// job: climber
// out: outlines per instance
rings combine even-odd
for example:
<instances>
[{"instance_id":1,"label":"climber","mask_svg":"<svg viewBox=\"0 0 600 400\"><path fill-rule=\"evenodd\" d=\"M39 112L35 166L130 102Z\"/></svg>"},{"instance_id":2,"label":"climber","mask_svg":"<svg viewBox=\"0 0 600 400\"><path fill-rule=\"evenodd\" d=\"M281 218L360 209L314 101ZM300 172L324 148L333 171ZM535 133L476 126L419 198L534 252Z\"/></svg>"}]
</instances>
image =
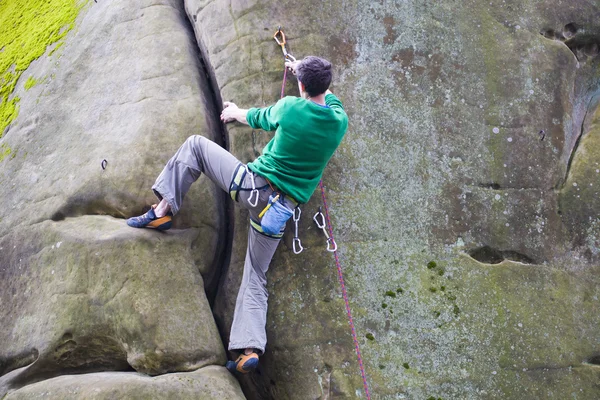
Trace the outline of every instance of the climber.
<instances>
[{"instance_id":1,"label":"climber","mask_svg":"<svg viewBox=\"0 0 600 400\"><path fill-rule=\"evenodd\" d=\"M130 227L166 230L171 227L173 215L177 213L191 184L204 173L243 207L249 210L250 224L247 250L242 280L237 297L230 337L229 350L242 352L235 361L228 361L227 368L231 371L246 373L258 367L258 358L265 352L267 303L266 273L284 230L286 222L298 205L307 202L320 181L324 169L346 132L348 120L341 102L329 89L332 78L331 64L322 58L309 56L302 60L286 62L286 66L297 78L301 97L287 96L270 107L242 109L232 102L225 102L220 118L225 123L237 121L257 129L276 132L259 157L246 165L215 143L199 135L190 136L168 162L152 188L160 201L145 214L126 220Z\"/></svg>"}]
</instances>

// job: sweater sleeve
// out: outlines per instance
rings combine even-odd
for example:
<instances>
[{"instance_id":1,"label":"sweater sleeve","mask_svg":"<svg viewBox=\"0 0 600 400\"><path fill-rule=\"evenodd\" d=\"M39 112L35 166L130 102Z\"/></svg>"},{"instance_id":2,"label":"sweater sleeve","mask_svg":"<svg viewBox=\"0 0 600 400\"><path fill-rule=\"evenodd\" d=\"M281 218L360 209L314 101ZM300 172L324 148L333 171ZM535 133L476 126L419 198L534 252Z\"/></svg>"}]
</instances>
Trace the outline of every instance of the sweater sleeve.
<instances>
[{"instance_id":1,"label":"sweater sleeve","mask_svg":"<svg viewBox=\"0 0 600 400\"><path fill-rule=\"evenodd\" d=\"M267 131L275 131L279 125L279 116L281 115L281 111L285 105L285 97L273 105L263 108L250 108L247 113L246 118L247 121L250 126L255 129L261 129Z\"/></svg>"},{"instance_id":2,"label":"sweater sleeve","mask_svg":"<svg viewBox=\"0 0 600 400\"><path fill-rule=\"evenodd\" d=\"M326 105L333 109L339 109L344 110L342 103L334 94L330 93L325 96L325 101Z\"/></svg>"}]
</instances>

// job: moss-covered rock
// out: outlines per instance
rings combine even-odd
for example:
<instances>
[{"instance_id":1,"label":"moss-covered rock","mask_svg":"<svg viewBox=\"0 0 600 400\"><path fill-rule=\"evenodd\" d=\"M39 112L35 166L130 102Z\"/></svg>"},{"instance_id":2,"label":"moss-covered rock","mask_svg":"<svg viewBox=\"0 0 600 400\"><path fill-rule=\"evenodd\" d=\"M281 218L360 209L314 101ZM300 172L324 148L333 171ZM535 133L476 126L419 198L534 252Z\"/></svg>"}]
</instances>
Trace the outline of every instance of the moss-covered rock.
<instances>
[{"instance_id":1,"label":"moss-covered rock","mask_svg":"<svg viewBox=\"0 0 600 400\"><path fill-rule=\"evenodd\" d=\"M117 219L104 216L86 216L58 222L44 222L32 229L16 229L0 242L2 249L12 249L10 258L5 258L0 273L6 289L0 292L3 305L0 318L6 328L0 331L2 375L24 366L16 375L0 377L0 387L16 387L41 377L72 372L133 369L152 375L175 371L190 371L206 365L225 363L224 351L204 291L202 278L194 263L190 248L199 230L174 231L167 234L142 230L133 230Z\"/></svg>"},{"instance_id":2,"label":"moss-covered rock","mask_svg":"<svg viewBox=\"0 0 600 400\"><path fill-rule=\"evenodd\" d=\"M22 74L34 60L43 55L49 46L62 39L74 27L76 18L80 10L88 2L75 0L29 1L18 0L0 3L0 139L6 127L17 117L19 97L11 97L17 82Z\"/></svg>"},{"instance_id":3,"label":"moss-covered rock","mask_svg":"<svg viewBox=\"0 0 600 400\"><path fill-rule=\"evenodd\" d=\"M74 30L66 31L62 47L45 48L22 72L11 98L20 97L20 112L0 140L0 153L11 152L0 161L0 183L10 189L1 191L0 200L5 206L0 213L0 342L0 398L7 391L56 375L94 371L138 371L153 375L176 371L191 371L211 364L224 365L226 358L205 291L212 296L226 246L225 195L204 179L188 193L183 211L174 218L174 229L166 233L129 229L124 218L142 213L157 201L151 190L152 183L170 157L189 135L200 134L223 141L219 131L213 130L214 107L204 100L210 90L180 1L147 1L141 2L92 2L78 14ZM44 2L29 29L45 28L45 6L61 11L55 2ZM37 1L19 9L20 2L9 2L10 16L1 11L3 20L34 7ZM0 49L0 57L8 54L9 47ZM39 81L32 86L28 76Z\"/></svg>"}]
</instances>

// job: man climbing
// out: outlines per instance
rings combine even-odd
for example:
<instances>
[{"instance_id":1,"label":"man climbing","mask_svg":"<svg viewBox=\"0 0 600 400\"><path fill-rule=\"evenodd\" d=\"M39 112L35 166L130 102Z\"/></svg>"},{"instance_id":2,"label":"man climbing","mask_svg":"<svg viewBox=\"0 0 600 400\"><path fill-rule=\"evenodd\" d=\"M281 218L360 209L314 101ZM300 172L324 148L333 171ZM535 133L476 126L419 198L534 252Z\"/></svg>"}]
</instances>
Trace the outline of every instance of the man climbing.
<instances>
[{"instance_id":1,"label":"man climbing","mask_svg":"<svg viewBox=\"0 0 600 400\"><path fill-rule=\"evenodd\" d=\"M226 102L220 118L226 123L235 121L275 133L256 160L245 165L228 152L210 140L198 135L191 136L168 162L152 187L160 202L144 214L127 220L128 226L164 230L171 228L173 214L177 213L190 186L203 172L243 207L249 210L250 222L247 250L241 286L238 293L230 336L229 350L241 351L241 355L234 361L228 361L227 369L244 373L257 368L259 355L264 354L266 343L266 326L267 304L266 273L284 230L286 222L295 207L308 201L320 181L324 169L346 132L348 120L340 100L328 90L332 77L332 66L328 61L310 55L300 61L286 62L286 67L297 76L301 97L289 96L266 108L240 109L234 103Z\"/></svg>"}]
</instances>

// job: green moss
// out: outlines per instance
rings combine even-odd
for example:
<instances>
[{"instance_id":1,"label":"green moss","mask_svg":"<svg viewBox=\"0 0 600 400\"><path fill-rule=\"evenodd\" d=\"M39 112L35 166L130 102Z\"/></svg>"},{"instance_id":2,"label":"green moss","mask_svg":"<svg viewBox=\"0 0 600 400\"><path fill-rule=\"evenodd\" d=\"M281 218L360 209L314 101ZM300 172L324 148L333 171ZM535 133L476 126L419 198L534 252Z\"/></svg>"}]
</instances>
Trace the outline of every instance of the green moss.
<instances>
[{"instance_id":1,"label":"green moss","mask_svg":"<svg viewBox=\"0 0 600 400\"><path fill-rule=\"evenodd\" d=\"M437 292L437 288L433 287L430 287L429 290L430 292L435 293Z\"/></svg>"},{"instance_id":2,"label":"green moss","mask_svg":"<svg viewBox=\"0 0 600 400\"><path fill-rule=\"evenodd\" d=\"M1 146L0 144L0 162L2 162L7 156L11 155L12 150L10 149L12 148L8 147L4 142Z\"/></svg>"},{"instance_id":3,"label":"green moss","mask_svg":"<svg viewBox=\"0 0 600 400\"><path fill-rule=\"evenodd\" d=\"M43 55L48 46L64 38L69 30L73 28L76 17L86 1L78 4L77 0L13 0L0 2L0 138L5 128L17 117L19 98L8 99L15 89L17 82L23 73L35 59Z\"/></svg>"},{"instance_id":4,"label":"green moss","mask_svg":"<svg viewBox=\"0 0 600 400\"><path fill-rule=\"evenodd\" d=\"M427 264L427 268L429 269L433 269L437 267L437 263L435 261L431 261Z\"/></svg>"},{"instance_id":5,"label":"green moss","mask_svg":"<svg viewBox=\"0 0 600 400\"><path fill-rule=\"evenodd\" d=\"M455 316L455 318L456 316L457 318L460 313L460 308L455 304L453 308L453 313Z\"/></svg>"},{"instance_id":6,"label":"green moss","mask_svg":"<svg viewBox=\"0 0 600 400\"><path fill-rule=\"evenodd\" d=\"M61 42L57 44L54 48L49 54L50 55L52 55L64 45L64 42Z\"/></svg>"},{"instance_id":7,"label":"green moss","mask_svg":"<svg viewBox=\"0 0 600 400\"><path fill-rule=\"evenodd\" d=\"M365 336L368 340L373 341L375 340L375 338L373 334L371 333L367 333Z\"/></svg>"},{"instance_id":8,"label":"green moss","mask_svg":"<svg viewBox=\"0 0 600 400\"><path fill-rule=\"evenodd\" d=\"M386 303L382 303L381 306L383 309L387 308L388 306L388 304Z\"/></svg>"},{"instance_id":9,"label":"green moss","mask_svg":"<svg viewBox=\"0 0 600 400\"><path fill-rule=\"evenodd\" d=\"M447 297L447 299L451 301L455 301L456 300L456 296L452 294L449 294Z\"/></svg>"},{"instance_id":10,"label":"green moss","mask_svg":"<svg viewBox=\"0 0 600 400\"><path fill-rule=\"evenodd\" d=\"M381 370L385 369L385 365L381 364L379 364L379 369Z\"/></svg>"},{"instance_id":11,"label":"green moss","mask_svg":"<svg viewBox=\"0 0 600 400\"><path fill-rule=\"evenodd\" d=\"M441 286L440 289L441 291L445 291L446 287L445 286Z\"/></svg>"},{"instance_id":12,"label":"green moss","mask_svg":"<svg viewBox=\"0 0 600 400\"><path fill-rule=\"evenodd\" d=\"M405 362L404 364L403 362L403 367L408 370L409 368L410 370L410 368L409 364Z\"/></svg>"},{"instance_id":13,"label":"green moss","mask_svg":"<svg viewBox=\"0 0 600 400\"><path fill-rule=\"evenodd\" d=\"M438 311L434 311L434 313L433 313L435 318L437 318L442 314Z\"/></svg>"},{"instance_id":14,"label":"green moss","mask_svg":"<svg viewBox=\"0 0 600 400\"><path fill-rule=\"evenodd\" d=\"M385 295L389 297L395 298L396 296L396 292L392 291L393 290L389 290L387 291L386 291Z\"/></svg>"},{"instance_id":15,"label":"green moss","mask_svg":"<svg viewBox=\"0 0 600 400\"><path fill-rule=\"evenodd\" d=\"M404 293L404 290L401 288L397 288L399 289L396 289L396 291L399 295L400 294Z\"/></svg>"},{"instance_id":16,"label":"green moss","mask_svg":"<svg viewBox=\"0 0 600 400\"><path fill-rule=\"evenodd\" d=\"M446 271L442 268L441 267L438 271L438 275L441 276L443 276L445 272Z\"/></svg>"},{"instance_id":17,"label":"green moss","mask_svg":"<svg viewBox=\"0 0 600 400\"><path fill-rule=\"evenodd\" d=\"M38 81L32 76L30 76L25 83L24 87L26 91L38 84Z\"/></svg>"}]
</instances>

